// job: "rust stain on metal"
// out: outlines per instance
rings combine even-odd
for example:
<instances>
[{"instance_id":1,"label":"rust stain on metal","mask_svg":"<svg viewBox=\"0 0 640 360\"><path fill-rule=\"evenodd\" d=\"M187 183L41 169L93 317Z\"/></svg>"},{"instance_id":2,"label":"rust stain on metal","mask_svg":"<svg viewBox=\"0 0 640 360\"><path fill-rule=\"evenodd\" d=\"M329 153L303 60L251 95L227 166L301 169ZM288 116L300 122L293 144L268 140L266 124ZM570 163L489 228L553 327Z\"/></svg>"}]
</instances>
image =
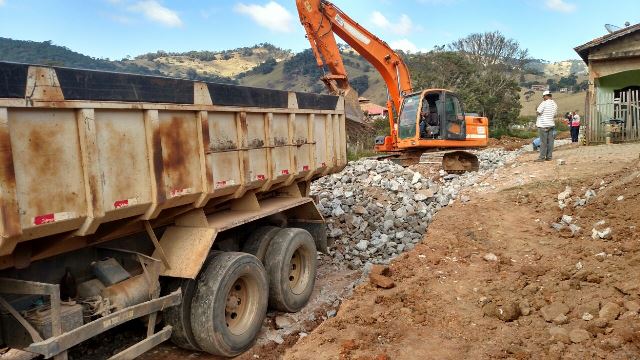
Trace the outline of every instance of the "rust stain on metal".
<instances>
[{"instance_id":1,"label":"rust stain on metal","mask_svg":"<svg viewBox=\"0 0 640 360\"><path fill-rule=\"evenodd\" d=\"M200 119L202 135L203 137L203 147L205 150L210 148L211 144L209 129L209 125L208 116ZM205 169L206 173L205 175L207 180L207 184L213 184L213 174L211 166L206 157L205 158Z\"/></svg>"},{"instance_id":2,"label":"rust stain on metal","mask_svg":"<svg viewBox=\"0 0 640 360\"><path fill-rule=\"evenodd\" d=\"M226 151L235 150L238 148L236 143L234 141L226 139L218 139L216 140L210 144L209 149L213 152Z\"/></svg>"},{"instance_id":3,"label":"rust stain on metal","mask_svg":"<svg viewBox=\"0 0 640 360\"><path fill-rule=\"evenodd\" d=\"M157 185L156 196L157 194L157 202L162 203L166 200L166 196L164 190L164 179L163 175L164 171L162 142L161 130L154 130L152 136L152 153L154 168L154 175Z\"/></svg>"},{"instance_id":4,"label":"rust stain on metal","mask_svg":"<svg viewBox=\"0 0 640 360\"><path fill-rule=\"evenodd\" d=\"M241 173L241 177L244 183L248 183L250 181L249 177L251 173L250 164L249 151L244 151L239 155L242 157L241 162L242 166ZM245 137L248 133L247 112L239 112L239 118L242 137L242 142L241 146L246 148L246 139Z\"/></svg>"},{"instance_id":5,"label":"rust stain on metal","mask_svg":"<svg viewBox=\"0 0 640 360\"><path fill-rule=\"evenodd\" d=\"M194 138L195 134L189 133L187 119L179 116L172 116L170 120L161 122L160 129L162 140L164 165L164 169L171 182L172 187L181 189L185 188L189 188L194 185L190 182L188 157L196 155Z\"/></svg>"},{"instance_id":6,"label":"rust stain on metal","mask_svg":"<svg viewBox=\"0 0 640 360\"><path fill-rule=\"evenodd\" d=\"M15 176L12 153L10 139L8 131L0 128L0 183L4 184L5 187L15 187Z\"/></svg>"},{"instance_id":7,"label":"rust stain on metal","mask_svg":"<svg viewBox=\"0 0 640 360\"><path fill-rule=\"evenodd\" d=\"M247 134L248 132L247 116L246 112L240 112L239 115L240 124L241 130L241 134ZM244 146L244 144L240 145L243 146Z\"/></svg>"},{"instance_id":8,"label":"rust stain on metal","mask_svg":"<svg viewBox=\"0 0 640 360\"><path fill-rule=\"evenodd\" d=\"M100 204L98 202L98 197L94 195L97 194L98 189L99 185L99 181L97 177L93 175L91 175L88 182L90 190L91 201L94 212L95 211L99 208Z\"/></svg>"},{"instance_id":9,"label":"rust stain on metal","mask_svg":"<svg viewBox=\"0 0 640 360\"><path fill-rule=\"evenodd\" d=\"M0 184L11 193L16 189L16 175L13 166L13 154L11 150L11 143L8 129L4 128L0 128ZM4 234L0 234L7 237L13 237L22 234L22 228L20 224L20 217L18 208L18 204L15 198L3 198L0 193L0 213L2 224Z\"/></svg>"},{"instance_id":10,"label":"rust stain on metal","mask_svg":"<svg viewBox=\"0 0 640 360\"><path fill-rule=\"evenodd\" d=\"M273 141L275 146L286 146L287 144L287 139L283 137L274 137Z\"/></svg>"},{"instance_id":11,"label":"rust stain on metal","mask_svg":"<svg viewBox=\"0 0 640 360\"><path fill-rule=\"evenodd\" d=\"M29 132L28 138L29 142L30 161L29 171L31 175L26 178L30 181L28 187L33 194L41 194L39 195L30 196L30 202L27 208L31 209L36 214L44 214L50 211L53 204L71 204L75 203L77 194L60 191L48 191L45 195L38 189L44 189L40 181L44 178L59 178L64 177L65 169L59 167L57 163L53 160L60 154L64 153L59 143L51 138L57 134L50 134L50 128L33 127Z\"/></svg>"},{"instance_id":12,"label":"rust stain on metal","mask_svg":"<svg viewBox=\"0 0 640 360\"><path fill-rule=\"evenodd\" d=\"M264 140L260 139L252 139L248 144L248 148L252 149L256 149L264 147Z\"/></svg>"}]
</instances>

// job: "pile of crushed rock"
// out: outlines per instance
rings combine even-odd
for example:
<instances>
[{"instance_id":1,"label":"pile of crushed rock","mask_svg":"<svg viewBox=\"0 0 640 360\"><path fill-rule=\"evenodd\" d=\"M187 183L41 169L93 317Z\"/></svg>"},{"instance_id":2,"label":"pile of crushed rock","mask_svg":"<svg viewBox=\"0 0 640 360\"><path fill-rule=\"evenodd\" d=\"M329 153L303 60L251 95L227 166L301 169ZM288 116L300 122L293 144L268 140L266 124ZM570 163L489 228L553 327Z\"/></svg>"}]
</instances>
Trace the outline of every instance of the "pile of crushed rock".
<instances>
[{"instance_id":1,"label":"pile of crushed rock","mask_svg":"<svg viewBox=\"0 0 640 360\"><path fill-rule=\"evenodd\" d=\"M367 263L378 264L388 264L390 260L402 253L411 249L420 242L435 214L442 208L451 204L456 200L464 202L470 201L465 195L460 196L461 189L472 186L485 186L479 180L501 167L515 160L524 150L508 151L498 148L475 152L480 161L480 171L456 175L440 171L439 176L427 177L409 168L405 168L388 160L363 159L350 162L342 172L323 177L312 184L311 193L318 196L318 207L327 221L329 230L330 252L336 263L345 263L354 269L362 267Z\"/></svg>"}]
</instances>

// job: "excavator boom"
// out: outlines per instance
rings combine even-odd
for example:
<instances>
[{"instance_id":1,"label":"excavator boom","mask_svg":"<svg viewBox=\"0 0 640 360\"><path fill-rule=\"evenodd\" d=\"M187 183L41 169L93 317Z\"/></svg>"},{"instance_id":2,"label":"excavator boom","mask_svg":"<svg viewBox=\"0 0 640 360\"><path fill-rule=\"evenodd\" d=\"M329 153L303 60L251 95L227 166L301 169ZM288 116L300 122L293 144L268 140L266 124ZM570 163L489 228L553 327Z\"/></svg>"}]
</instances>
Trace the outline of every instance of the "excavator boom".
<instances>
[{"instance_id":1,"label":"excavator boom","mask_svg":"<svg viewBox=\"0 0 640 360\"><path fill-rule=\"evenodd\" d=\"M387 105L390 114L399 111L403 95L412 92L412 87L408 69L400 56L396 53L383 41L372 34L331 3L324 0L295 0L302 25L305 29L318 65L329 69L331 74L322 78L332 93L344 95L347 103L359 106L357 102L357 93L350 86L346 70L336 41L335 34L342 39L374 66L384 79L388 89L390 101Z\"/></svg>"}]
</instances>

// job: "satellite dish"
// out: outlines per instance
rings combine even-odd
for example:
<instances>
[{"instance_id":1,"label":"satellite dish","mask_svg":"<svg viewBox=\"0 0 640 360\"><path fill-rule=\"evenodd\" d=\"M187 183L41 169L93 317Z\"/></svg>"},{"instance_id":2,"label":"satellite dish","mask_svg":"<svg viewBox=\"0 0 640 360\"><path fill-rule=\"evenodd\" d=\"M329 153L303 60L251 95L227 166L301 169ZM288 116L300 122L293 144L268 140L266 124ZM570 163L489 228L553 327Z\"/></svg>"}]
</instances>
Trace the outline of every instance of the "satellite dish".
<instances>
[{"instance_id":1,"label":"satellite dish","mask_svg":"<svg viewBox=\"0 0 640 360\"><path fill-rule=\"evenodd\" d=\"M621 29L620 27L615 25L609 24L605 24L605 26L606 30L610 33L612 33Z\"/></svg>"}]
</instances>

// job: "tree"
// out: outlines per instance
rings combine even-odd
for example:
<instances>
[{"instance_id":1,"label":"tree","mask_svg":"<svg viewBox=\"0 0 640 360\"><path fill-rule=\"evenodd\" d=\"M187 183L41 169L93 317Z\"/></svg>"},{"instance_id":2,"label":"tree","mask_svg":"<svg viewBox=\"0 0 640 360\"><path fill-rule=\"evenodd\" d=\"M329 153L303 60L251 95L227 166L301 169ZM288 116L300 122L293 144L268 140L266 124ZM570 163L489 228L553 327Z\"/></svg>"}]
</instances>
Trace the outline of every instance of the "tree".
<instances>
[{"instance_id":1,"label":"tree","mask_svg":"<svg viewBox=\"0 0 640 360\"><path fill-rule=\"evenodd\" d=\"M489 118L494 127L507 127L517 120L520 109L518 80L526 71L526 66L531 60L526 49L521 48L517 41L507 38L499 32L475 33L449 44L447 48L466 61L466 65L459 57L456 62L458 70L463 69L461 73L443 68L442 76L450 76L455 79L457 75L462 75L453 87L460 93L466 104L466 108L485 115ZM444 47L436 48L436 52L442 52Z\"/></svg>"},{"instance_id":2,"label":"tree","mask_svg":"<svg viewBox=\"0 0 640 360\"><path fill-rule=\"evenodd\" d=\"M586 79L579 84L574 86L574 92L584 91L588 90L589 86L588 82Z\"/></svg>"},{"instance_id":3,"label":"tree","mask_svg":"<svg viewBox=\"0 0 640 360\"><path fill-rule=\"evenodd\" d=\"M367 76L365 75L361 75L350 80L350 83L353 88L359 93L357 94L363 94L369 87L369 80Z\"/></svg>"},{"instance_id":4,"label":"tree","mask_svg":"<svg viewBox=\"0 0 640 360\"><path fill-rule=\"evenodd\" d=\"M189 68L186 73L186 77L191 80L195 80L198 79L198 74L196 70L192 68Z\"/></svg>"},{"instance_id":5,"label":"tree","mask_svg":"<svg viewBox=\"0 0 640 360\"><path fill-rule=\"evenodd\" d=\"M519 44L516 40L507 38L497 30L493 32L475 33L449 44L448 48L453 51L458 51L466 57L473 63L480 65L484 69L493 69L500 68L504 70L520 72L524 70L526 65L532 60L529 57L528 50L520 48Z\"/></svg>"},{"instance_id":6,"label":"tree","mask_svg":"<svg viewBox=\"0 0 640 360\"><path fill-rule=\"evenodd\" d=\"M561 77L561 78L558 82L558 87L561 88L572 88L577 85L577 79L576 75L572 74L571 74L566 77Z\"/></svg>"}]
</instances>

